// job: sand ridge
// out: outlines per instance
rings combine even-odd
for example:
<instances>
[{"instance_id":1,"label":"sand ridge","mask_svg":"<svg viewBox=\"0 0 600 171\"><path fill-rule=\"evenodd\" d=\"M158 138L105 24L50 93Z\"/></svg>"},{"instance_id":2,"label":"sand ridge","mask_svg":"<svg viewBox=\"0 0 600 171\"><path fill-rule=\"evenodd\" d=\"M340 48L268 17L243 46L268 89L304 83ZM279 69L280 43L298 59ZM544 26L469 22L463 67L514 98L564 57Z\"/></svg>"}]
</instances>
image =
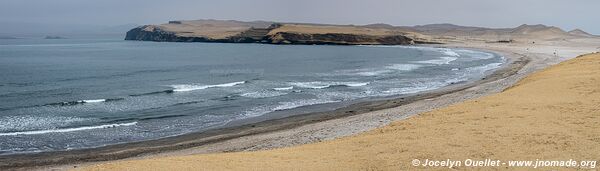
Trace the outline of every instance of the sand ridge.
<instances>
[{"instance_id":1,"label":"sand ridge","mask_svg":"<svg viewBox=\"0 0 600 171\"><path fill-rule=\"evenodd\" d=\"M600 121L600 85L600 54L592 54L567 61L529 76L503 92L453 105L395 122L387 126L356 135L323 142L264 151L209 154L131 160L93 165L81 170L188 170L195 169L218 170L295 170L397 170L424 169L410 165L413 159L434 159L439 160L452 159L463 160L469 158L478 159L517 160L534 160L538 159L549 160L600 160ZM498 167L489 169L503 169L506 167ZM464 166L456 169L469 169ZM544 168L548 169L565 169L563 168Z\"/></svg>"}]
</instances>

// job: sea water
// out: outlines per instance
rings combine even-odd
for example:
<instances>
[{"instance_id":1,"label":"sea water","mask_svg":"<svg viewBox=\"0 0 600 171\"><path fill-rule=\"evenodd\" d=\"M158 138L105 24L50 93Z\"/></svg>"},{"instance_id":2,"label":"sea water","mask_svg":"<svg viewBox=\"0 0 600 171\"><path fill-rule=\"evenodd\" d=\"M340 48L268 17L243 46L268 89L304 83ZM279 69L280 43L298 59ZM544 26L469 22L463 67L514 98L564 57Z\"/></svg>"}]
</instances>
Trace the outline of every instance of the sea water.
<instances>
[{"instance_id":1,"label":"sea water","mask_svg":"<svg viewBox=\"0 0 600 171\"><path fill-rule=\"evenodd\" d=\"M408 46L350 46L193 43L172 43L125 41L120 38L104 39L62 39L54 40L30 39L0 40L0 154L8 154L88 148L120 143L149 140L205 130L237 120L260 116L273 112L314 105L346 102L362 98L404 95L435 89L456 83L483 78L484 73L499 67L505 60L495 53L474 50Z\"/></svg>"}]
</instances>

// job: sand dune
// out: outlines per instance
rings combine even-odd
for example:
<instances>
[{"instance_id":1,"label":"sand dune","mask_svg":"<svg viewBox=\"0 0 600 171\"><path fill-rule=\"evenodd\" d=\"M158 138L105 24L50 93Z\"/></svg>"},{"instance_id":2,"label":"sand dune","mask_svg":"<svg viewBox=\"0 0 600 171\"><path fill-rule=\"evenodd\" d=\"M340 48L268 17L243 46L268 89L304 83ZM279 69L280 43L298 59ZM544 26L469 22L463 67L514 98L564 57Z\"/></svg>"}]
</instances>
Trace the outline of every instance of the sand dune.
<instances>
[{"instance_id":1,"label":"sand dune","mask_svg":"<svg viewBox=\"0 0 600 171\"><path fill-rule=\"evenodd\" d=\"M210 170L363 170L410 170L424 167L416 167L411 164L412 159L455 160L473 159L478 160L488 159L501 160L596 160L600 158L600 92L600 54L592 54L566 61L529 76L503 92L414 116L408 119L395 122L387 126L353 136L318 143L264 151L196 155L123 161L89 166L81 170ZM505 166L484 169L503 169ZM463 166L456 168L463 170L468 168Z\"/></svg>"}]
</instances>

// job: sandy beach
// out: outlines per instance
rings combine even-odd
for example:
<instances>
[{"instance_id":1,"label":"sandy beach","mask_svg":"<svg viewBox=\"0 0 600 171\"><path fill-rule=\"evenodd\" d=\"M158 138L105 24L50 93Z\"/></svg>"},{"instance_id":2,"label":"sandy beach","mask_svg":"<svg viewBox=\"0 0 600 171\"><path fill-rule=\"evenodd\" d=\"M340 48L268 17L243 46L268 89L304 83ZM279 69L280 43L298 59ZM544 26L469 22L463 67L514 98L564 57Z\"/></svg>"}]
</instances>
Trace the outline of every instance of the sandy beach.
<instances>
[{"instance_id":1,"label":"sandy beach","mask_svg":"<svg viewBox=\"0 0 600 171\"><path fill-rule=\"evenodd\" d=\"M304 125L290 129L242 137L189 149L144 156L106 163L89 163L82 165L56 167L62 169L75 167L79 170L186 170L194 169L219 170L333 170L404 170L425 168L412 166L411 161L415 159L444 160L486 159L501 160L599 160L600 148L597 117L599 98L600 55L595 54L568 60L578 55L595 51L595 46L586 46L587 41L574 42L550 42L532 47L522 44L451 44L447 46L489 49L509 55L524 55L531 61L516 74L445 95L416 101L402 106ZM505 169L506 166L484 169ZM566 62L544 69L565 60ZM472 169L464 166L455 169ZM432 168L444 170L448 168Z\"/></svg>"}]
</instances>

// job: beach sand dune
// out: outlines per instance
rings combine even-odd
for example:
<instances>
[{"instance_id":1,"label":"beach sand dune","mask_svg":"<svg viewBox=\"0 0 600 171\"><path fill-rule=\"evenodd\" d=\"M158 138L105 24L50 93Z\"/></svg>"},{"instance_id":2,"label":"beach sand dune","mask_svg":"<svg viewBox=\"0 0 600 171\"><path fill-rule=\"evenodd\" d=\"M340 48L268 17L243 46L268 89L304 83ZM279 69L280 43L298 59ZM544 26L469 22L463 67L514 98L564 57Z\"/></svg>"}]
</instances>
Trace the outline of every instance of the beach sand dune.
<instances>
[{"instance_id":1,"label":"beach sand dune","mask_svg":"<svg viewBox=\"0 0 600 171\"><path fill-rule=\"evenodd\" d=\"M317 143L263 151L192 155L119 161L110 163L104 163L77 169L82 170L397 170L436 169L447 170L447 167L432 168L412 165L411 161L417 159L422 160L483 160L488 159L505 161L512 160L600 160L600 54L591 54L566 61L528 76L503 92L468 101L432 111L416 115L407 119L394 122L389 125L360 134ZM504 169L508 166L479 168L480 169ZM454 167L459 170L474 169L465 166ZM543 169L565 169L547 167Z\"/></svg>"}]
</instances>

